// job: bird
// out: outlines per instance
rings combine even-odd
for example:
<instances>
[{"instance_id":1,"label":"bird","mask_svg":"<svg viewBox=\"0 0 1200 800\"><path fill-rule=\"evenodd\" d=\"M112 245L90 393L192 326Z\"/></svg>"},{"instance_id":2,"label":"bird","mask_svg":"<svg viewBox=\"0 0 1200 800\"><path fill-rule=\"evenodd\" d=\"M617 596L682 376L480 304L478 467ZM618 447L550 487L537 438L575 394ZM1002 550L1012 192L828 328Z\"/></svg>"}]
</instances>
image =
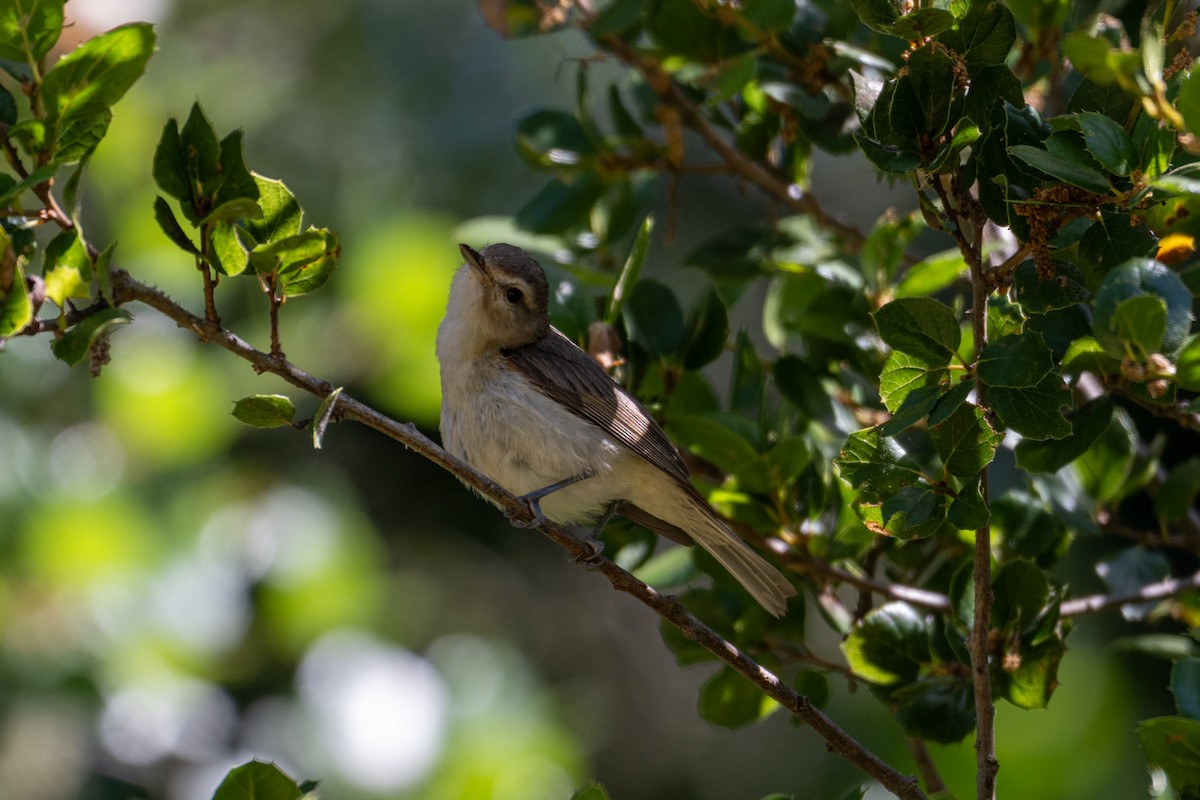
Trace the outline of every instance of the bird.
<instances>
[{"instance_id":1,"label":"bird","mask_svg":"<svg viewBox=\"0 0 1200 800\"><path fill-rule=\"evenodd\" d=\"M464 261L453 276L446 311L435 338L442 393L440 427L444 448L528 503L535 515L562 525L604 524L615 513L675 541L704 548L772 615L781 617L796 587L728 527L691 483L687 466L659 424L641 403L609 376L602 366L550 323L548 282L541 266L527 251L509 244L493 243L478 251L463 243L458 246Z\"/></svg>"}]
</instances>

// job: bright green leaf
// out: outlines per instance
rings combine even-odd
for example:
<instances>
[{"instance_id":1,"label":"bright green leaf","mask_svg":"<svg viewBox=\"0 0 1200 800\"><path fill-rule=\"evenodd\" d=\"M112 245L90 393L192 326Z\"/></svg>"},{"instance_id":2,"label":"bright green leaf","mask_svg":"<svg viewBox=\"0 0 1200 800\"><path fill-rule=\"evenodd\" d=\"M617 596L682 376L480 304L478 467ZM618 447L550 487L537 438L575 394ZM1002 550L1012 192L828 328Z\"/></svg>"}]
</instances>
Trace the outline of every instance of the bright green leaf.
<instances>
[{"instance_id":1,"label":"bright green leaf","mask_svg":"<svg viewBox=\"0 0 1200 800\"><path fill-rule=\"evenodd\" d=\"M51 346L52 351L57 358L70 366L74 366L83 360L89 353L93 344L100 338L109 334L115 327L133 321L130 313L119 308L106 308L80 321L60 338L54 341Z\"/></svg>"},{"instance_id":2,"label":"bright green leaf","mask_svg":"<svg viewBox=\"0 0 1200 800\"><path fill-rule=\"evenodd\" d=\"M922 664L930 661L929 622L926 616L906 603L892 602L870 611L841 644L849 665L854 674L870 682L886 686L911 682L916 677Z\"/></svg>"},{"instance_id":3,"label":"bright green leaf","mask_svg":"<svg viewBox=\"0 0 1200 800\"><path fill-rule=\"evenodd\" d=\"M64 20L63 10L64 0L6 0L0 7L0 58L26 64L35 63L50 50L60 35Z\"/></svg>"},{"instance_id":4,"label":"bright green leaf","mask_svg":"<svg viewBox=\"0 0 1200 800\"><path fill-rule=\"evenodd\" d=\"M1200 658L1193 657L1181 659L1174 664L1171 671L1170 685L1180 715L1196 720L1200 720Z\"/></svg>"},{"instance_id":5,"label":"bright green leaf","mask_svg":"<svg viewBox=\"0 0 1200 800\"><path fill-rule=\"evenodd\" d=\"M272 428L291 425L295 414L295 408L291 400L284 395L272 394L270 395L255 395L243 398L235 402L232 415L240 421L255 428Z\"/></svg>"},{"instance_id":6,"label":"bright green leaf","mask_svg":"<svg viewBox=\"0 0 1200 800\"><path fill-rule=\"evenodd\" d=\"M252 761L233 769L228 773L213 796L213 800L299 800L303 794L295 781L274 764L257 761Z\"/></svg>"},{"instance_id":7,"label":"bright green leaf","mask_svg":"<svg viewBox=\"0 0 1200 800\"><path fill-rule=\"evenodd\" d=\"M972 404L963 404L945 421L931 430L933 442L945 469L950 474L964 480L972 478L992 462L995 450L1003 438L1003 434L994 431L988 423L981 409Z\"/></svg>"},{"instance_id":8,"label":"bright green leaf","mask_svg":"<svg viewBox=\"0 0 1200 800\"><path fill-rule=\"evenodd\" d=\"M62 58L44 77L41 96L46 109L48 122L61 124L71 119L98 113L113 106L142 75L149 59L154 52L155 36L152 26L146 23L131 23L113 29L90 39Z\"/></svg>"},{"instance_id":9,"label":"bright green leaf","mask_svg":"<svg viewBox=\"0 0 1200 800\"><path fill-rule=\"evenodd\" d=\"M890 494L907 485L915 483L920 477L919 466L891 439L881 438L877 429L866 429L851 434L835 462L844 478L852 485L865 491L878 494Z\"/></svg>"}]
</instances>

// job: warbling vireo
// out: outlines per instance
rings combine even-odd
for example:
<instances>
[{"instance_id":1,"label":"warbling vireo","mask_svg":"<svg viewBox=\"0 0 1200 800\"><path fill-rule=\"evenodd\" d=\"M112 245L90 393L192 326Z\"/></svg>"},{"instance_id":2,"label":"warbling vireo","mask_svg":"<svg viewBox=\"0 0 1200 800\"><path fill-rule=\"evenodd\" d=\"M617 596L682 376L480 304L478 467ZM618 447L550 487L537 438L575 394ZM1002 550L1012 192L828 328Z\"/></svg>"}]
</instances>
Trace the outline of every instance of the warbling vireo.
<instances>
[{"instance_id":1,"label":"warbling vireo","mask_svg":"<svg viewBox=\"0 0 1200 800\"><path fill-rule=\"evenodd\" d=\"M479 252L460 244L465 263L453 277L446 314L438 330L436 349L441 369L441 431L445 448L531 504L534 511L559 524L587 524L616 513L683 544L698 543L718 560L768 612L780 617L796 588L729 529L691 484L687 468L668 438L646 409L608 376L599 364L549 323L547 279L540 265L524 250L508 244L493 244Z\"/></svg>"}]
</instances>

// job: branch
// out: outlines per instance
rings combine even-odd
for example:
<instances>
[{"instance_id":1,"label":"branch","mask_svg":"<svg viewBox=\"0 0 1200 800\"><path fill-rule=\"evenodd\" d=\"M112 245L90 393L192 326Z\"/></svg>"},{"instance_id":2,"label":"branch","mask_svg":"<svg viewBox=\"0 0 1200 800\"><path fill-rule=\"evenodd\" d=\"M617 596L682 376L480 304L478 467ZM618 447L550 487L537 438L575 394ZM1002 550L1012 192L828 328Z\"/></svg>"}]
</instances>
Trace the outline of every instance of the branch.
<instances>
[{"instance_id":1,"label":"branch","mask_svg":"<svg viewBox=\"0 0 1200 800\"><path fill-rule=\"evenodd\" d=\"M1060 616L1066 618L1118 608L1130 604L1166 599L1190 590L1200 589L1200 571L1186 578L1173 578L1146 585L1136 591L1122 595L1110 595L1098 594L1065 601L1060 605Z\"/></svg>"},{"instance_id":2,"label":"branch","mask_svg":"<svg viewBox=\"0 0 1200 800\"><path fill-rule=\"evenodd\" d=\"M661 594L557 525L547 523L539 528L543 534L591 569L604 575L616 589L631 595L677 627L686 638L702 646L760 688L768 696L812 728L825 740L829 749L847 759L903 800L925 800L915 778L897 771L857 741L813 705L809 699L782 683L777 677L695 617L675 597ZM273 373L298 388L323 399L335 388L290 363L280 355L262 352L216 323L187 311L158 289L139 282L122 269L112 270L113 296L118 305L134 301L148 305L206 341L221 347L250 363L258 373ZM413 423L399 423L343 393L336 399L335 419L354 420L395 440L443 468L505 512L516 524L531 525L535 517L527 504L423 435Z\"/></svg>"},{"instance_id":3,"label":"branch","mask_svg":"<svg viewBox=\"0 0 1200 800\"><path fill-rule=\"evenodd\" d=\"M939 613L949 613L951 608L949 599L944 595L916 587L886 582L838 568L818 558L810 557L788 560L788 564L796 566L800 571L826 577L884 597L890 600L904 601L911 605Z\"/></svg>"}]
</instances>

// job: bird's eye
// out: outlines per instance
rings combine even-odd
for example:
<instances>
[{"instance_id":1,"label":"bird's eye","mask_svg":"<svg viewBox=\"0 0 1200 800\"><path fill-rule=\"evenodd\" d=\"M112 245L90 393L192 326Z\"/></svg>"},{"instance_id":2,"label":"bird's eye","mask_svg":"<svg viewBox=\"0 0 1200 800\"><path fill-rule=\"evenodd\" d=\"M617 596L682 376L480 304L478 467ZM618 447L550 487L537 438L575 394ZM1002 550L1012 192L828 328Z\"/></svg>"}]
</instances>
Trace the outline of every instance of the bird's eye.
<instances>
[{"instance_id":1,"label":"bird's eye","mask_svg":"<svg viewBox=\"0 0 1200 800\"><path fill-rule=\"evenodd\" d=\"M512 304L518 304L523 300L524 294L521 290L515 287L509 287L506 291L506 299Z\"/></svg>"}]
</instances>

